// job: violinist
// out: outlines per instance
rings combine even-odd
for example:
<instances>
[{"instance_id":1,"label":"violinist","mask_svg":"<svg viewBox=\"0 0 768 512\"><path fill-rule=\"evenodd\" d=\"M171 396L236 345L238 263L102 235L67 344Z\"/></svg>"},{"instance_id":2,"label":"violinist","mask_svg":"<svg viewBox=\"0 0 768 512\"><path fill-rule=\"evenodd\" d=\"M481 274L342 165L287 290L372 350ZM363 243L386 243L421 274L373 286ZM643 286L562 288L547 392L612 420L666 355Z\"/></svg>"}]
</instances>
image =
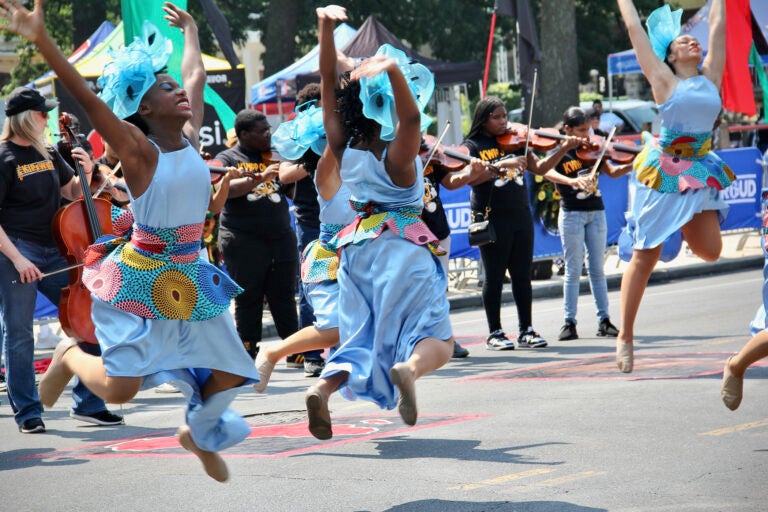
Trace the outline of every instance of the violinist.
<instances>
[{"instance_id":1,"label":"violinist","mask_svg":"<svg viewBox=\"0 0 768 512\"><path fill-rule=\"evenodd\" d=\"M6 100L6 118L0 138L0 246L0 315L7 357L6 362L7 391L20 432L37 433L46 431L41 417L43 409L35 384L33 323L36 298L39 291L54 304L59 304L61 289L68 285L68 273L59 273L43 278L43 274L66 267L69 263L59 252L50 229L62 198L73 201L82 195L79 180L58 152L47 143L44 134L49 113L58 103L46 99L33 89L21 87L14 90ZM104 402L78 381L73 390L74 406L71 412L73 418L101 425L122 424L123 418L108 411ZM78 159L88 156L83 152L74 154ZM90 177L92 166L86 166L86 175ZM85 349L99 349L95 344Z\"/></svg>"},{"instance_id":2,"label":"violinist","mask_svg":"<svg viewBox=\"0 0 768 512\"><path fill-rule=\"evenodd\" d=\"M422 211L422 218L429 229L438 239L441 247L445 250L445 254L438 257L446 276L448 272L451 238L450 228L440 195L440 186L444 187L449 190L454 190L466 185L486 170L481 166L467 166L455 171L440 158L441 147L434 150L429 144L422 142L422 153L427 152L421 158L427 158L430 153L434 156L428 161L424 161L425 199L429 190L430 202L425 200L425 207ZM463 358L469 356L469 351L463 347L454 339L452 358ZM428 206L431 201L432 207Z\"/></svg>"},{"instance_id":3,"label":"violinist","mask_svg":"<svg viewBox=\"0 0 768 512\"><path fill-rule=\"evenodd\" d=\"M119 159L113 148L105 141L103 141L104 150L102 156L95 160L97 170L102 178L107 180L107 183L99 185L103 192L107 193L115 206L125 207L130 201L122 170L119 165Z\"/></svg>"},{"instance_id":4,"label":"violinist","mask_svg":"<svg viewBox=\"0 0 768 512\"><path fill-rule=\"evenodd\" d=\"M524 181L511 180L503 182L502 186L495 186L498 172L487 169L488 163L507 169L527 169L539 174L537 161L532 152L528 152L526 156L518 156L501 160L507 154L496 139L507 132L507 118L504 103L499 98L489 96L480 101L476 106L470 131L463 143L469 150L469 155L476 158L470 165L484 172L471 182L472 189L470 201L475 221L482 220L485 212L490 210L488 219L494 228L498 240L480 247L481 259L486 272L482 292L483 302L490 334L485 345L488 350L514 350L515 344L506 335L502 328L500 315L502 288L505 272L509 271L515 304L517 309L519 333L516 343L521 348L544 348L548 343L532 328L532 295L531 272L533 256L533 220L529 204L528 193Z\"/></svg>"},{"instance_id":5,"label":"violinist","mask_svg":"<svg viewBox=\"0 0 768 512\"><path fill-rule=\"evenodd\" d=\"M591 291L594 297L598 320L597 336L617 337L618 330L609 319L607 283L604 271L604 257L607 235L607 223L603 202L598 192L592 193L596 188L597 175L590 179L590 164L581 159L577 151L589 138L590 122L586 113L577 107L571 107L564 112L562 125L565 139L540 162L540 169L548 171L543 176L555 183L561 197L558 221L558 228L564 253L565 273L563 287L565 321L557 339L561 341L577 339L576 321L581 272L585 254ZM604 159L598 169L612 177L617 177L631 172L631 164L616 166Z\"/></svg>"},{"instance_id":6,"label":"violinist","mask_svg":"<svg viewBox=\"0 0 768 512\"><path fill-rule=\"evenodd\" d=\"M244 290L235 300L234 315L238 333L249 354L255 358L262 335L262 319L265 296L279 336L284 339L298 330L298 317L295 298L298 267L297 240L291 224L288 202L281 190L277 202L265 198L254 201L248 199L252 190L260 183L277 182L279 164L265 163L263 155L271 150L271 129L265 115L252 109L244 109L236 115L235 128L237 143L231 148L223 151L214 157L226 166L232 166L249 173L246 177L233 179L220 217L219 244L229 274Z\"/></svg>"}]
</instances>

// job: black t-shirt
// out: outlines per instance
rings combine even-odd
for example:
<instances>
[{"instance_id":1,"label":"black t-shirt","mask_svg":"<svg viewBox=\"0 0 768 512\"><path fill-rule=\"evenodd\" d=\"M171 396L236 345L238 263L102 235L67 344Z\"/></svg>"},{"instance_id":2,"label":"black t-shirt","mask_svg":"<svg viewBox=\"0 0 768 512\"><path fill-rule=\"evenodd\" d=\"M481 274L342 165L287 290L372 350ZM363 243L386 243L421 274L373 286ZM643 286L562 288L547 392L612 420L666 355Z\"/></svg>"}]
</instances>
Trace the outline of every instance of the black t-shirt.
<instances>
[{"instance_id":1,"label":"black t-shirt","mask_svg":"<svg viewBox=\"0 0 768 512\"><path fill-rule=\"evenodd\" d=\"M561 197L561 208L568 211L589 211L604 210L604 206L601 197L593 194L583 199L579 199L577 195L579 190L574 188L569 185L556 184L557 189ZM574 177L578 175L578 172L587 168L582 161L577 158L575 150L569 150L557 165L555 171L568 177ZM557 152L556 148L553 152Z\"/></svg>"},{"instance_id":2,"label":"black t-shirt","mask_svg":"<svg viewBox=\"0 0 768 512\"><path fill-rule=\"evenodd\" d=\"M482 213L489 204L489 195L491 200L490 205L492 209L507 210L530 209L528 196L525 182L521 185L516 184L515 180L511 180L501 187L495 187L495 178L481 184L473 186L470 196L471 210ZM479 158L486 162L493 163L508 154L499 147L495 139L484 135L480 135L473 139L466 139L463 143L469 150L471 156Z\"/></svg>"},{"instance_id":3,"label":"black t-shirt","mask_svg":"<svg viewBox=\"0 0 768 512\"><path fill-rule=\"evenodd\" d=\"M427 226L437 238L438 240L442 240L446 238L450 235L450 229L442 202L440 198L440 184L442 180L447 174L444 168L440 166L428 165L424 170L424 177L431 182L437 194L434 200L436 207L435 212L430 212L425 209L422 212L422 218Z\"/></svg>"},{"instance_id":4,"label":"black t-shirt","mask_svg":"<svg viewBox=\"0 0 768 512\"><path fill-rule=\"evenodd\" d=\"M50 148L51 160L46 160L31 146L20 146L10 141L0 142L0 225L8 235L48 247L55 247L51 229L54 216L60 207L61 197L60 188L73 178L74 172L55 149Z\"/></svg>"},{"instance_id":5,"label":"black t-shirt","mask_svg":"<svg viewBox=\"0 0 768 512\"><path fill-rule=\"evenodd\" d=\"M281 188L280 202L276 203L266 197L255 201L248 201L247 195L228 199L225 204L220 217L220 224L222 228L249 233L260 237L277 238L284 236L292 231L291 222L288 203L283 194ZM221 161L224 166L232 166L252 172L262 172L269 166L261 161L261 153L249 151L238 144L218 154L215 158Z\"/></svg>"},{"instance_id":6,"label":"black t-shirt","mask_svg":"<svg viewBox=\"0 0 768 512\"><path fill-rule=\"evenodd\" d=\"M304 225L319 228L320 224L319 216L320 212L320 208L317 198L317 191L312 177L308 176L295 183L295 188L293 201L295 209L294 210L296 221Z\"/></svg>"}]
</instances>

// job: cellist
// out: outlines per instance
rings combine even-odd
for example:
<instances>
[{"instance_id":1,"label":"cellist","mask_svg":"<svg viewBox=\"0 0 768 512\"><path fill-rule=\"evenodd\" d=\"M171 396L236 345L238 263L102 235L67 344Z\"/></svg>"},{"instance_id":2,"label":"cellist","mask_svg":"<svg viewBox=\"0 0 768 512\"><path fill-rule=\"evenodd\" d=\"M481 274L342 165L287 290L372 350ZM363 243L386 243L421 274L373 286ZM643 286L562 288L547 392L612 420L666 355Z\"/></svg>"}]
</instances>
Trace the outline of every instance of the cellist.
<instances>
[{"instance_id":1,"label":"cellist","mask_svg":"<svg viewBox=\"0 0 768 512\"><path fill-rule=\"evenodd\" d=\"M75 200L82 194L79 180L55 148L46 143L45 133L49 112L57 106L56 102L46 99L33 89L21 87L14 90L6 100L6 118L0 138L0 314L7 357L6 366L8 394L21 433L38 433L46 431L41 417L43 410L35 384L33 323L36 298L39 291L55 304L59 303L61 288L68 284L68 273L59 273L43 278L44 274L67 266L67 262L59 252L51 232L52 221L62 199ZM70 414L73 418L101 425L115 425L123 423L123 418L108 411L104 402L78 381L73 390L74 406ZM93 168L86 152L80 148L73 150L73 156L83 163L89 182ZM90 345L82 349L98 353L99 345Z\"/></svg>"}]
</instances>

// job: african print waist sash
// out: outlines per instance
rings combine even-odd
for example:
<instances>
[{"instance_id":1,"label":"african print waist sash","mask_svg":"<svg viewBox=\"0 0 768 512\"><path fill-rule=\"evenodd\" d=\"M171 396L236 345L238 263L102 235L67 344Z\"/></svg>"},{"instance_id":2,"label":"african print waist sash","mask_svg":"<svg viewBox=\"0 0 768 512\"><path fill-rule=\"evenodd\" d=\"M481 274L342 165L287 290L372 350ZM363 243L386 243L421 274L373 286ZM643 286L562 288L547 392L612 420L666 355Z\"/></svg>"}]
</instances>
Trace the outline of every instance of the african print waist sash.
<instances>
[{"instance_id":1,"label":"african print waist sash","mask_svg":"<svg viewBox=\"0 0 768 512\"><path fill-rule=\"evenodd\" d=\"M426 245L435 256L445 255L445 251L440 247L438 239L429 229L420 217L420 208L407 207L390 208L372 203L362 203L350 200L350 206L358 213L354 221L345 227L332 239L327 244L328 249L336 251L347 245L356 245L380 236L386 228L401 237L418 245Z\"/></svg>"},{"instance_id":2,"label":"african print waist sash","mask_svg":"<svg viewBox=\"0 0 768 512\"><path fill-rule=\"evenodd\" d=\"M327 248L327 244L334 236L344 228L344 224L329 224L321 223L319 239L310 242L304 250L302 255L301 270L301 280L305 283L315 283L337 279L337 274L339 262L338 253Z\"/></svg>"},{"instance_id":3,"label":"african print waist sash","mask_svg":"<svg viewBox=\"0 0 768 512\"><path fill-rule=\"evenodd\" d=\"M737 177L718 155L711 151L711 133L688 133L662 128L658 140L654 139L648 134L644 133L645 146L635 159L633 165L638 181L645 186L666 193L677 193L709 187L721 190L729 186Z\"/></svg>"},{"instance_id":4,"label":"african print waist sash","mask_svg":"<svg viewBox=\"0 0 768 512\"><path fill-rule=\"evenodd\" d=\"M155 228L134 223L132 231L125 228L126 219L122 219L114 226L118 237L104 237L86 249L84 260L83 283L95 296L121 310L149 319L203 321L216 317L228 309L232 298L242 292L241 288L223 272L209 263L199 259L203 223L186 225L172 228Z\"/></svg>"}]
</instances>

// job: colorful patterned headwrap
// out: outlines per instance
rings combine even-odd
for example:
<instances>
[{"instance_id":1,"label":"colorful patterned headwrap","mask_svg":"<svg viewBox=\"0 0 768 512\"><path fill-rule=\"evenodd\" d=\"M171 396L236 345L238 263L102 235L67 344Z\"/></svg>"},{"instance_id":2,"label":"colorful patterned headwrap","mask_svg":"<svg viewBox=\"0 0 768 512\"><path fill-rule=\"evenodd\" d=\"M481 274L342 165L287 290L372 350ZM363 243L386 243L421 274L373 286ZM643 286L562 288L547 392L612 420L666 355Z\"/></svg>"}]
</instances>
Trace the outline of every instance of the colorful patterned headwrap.
<instances>
[{"instance_id":1,"label":"colorful patterned headwrap","mask_svg":"<svg viewBox=\"0 0 768 512\"><path fill-rule=\"evenodd\" d=\"M102 74L96 83L101 90L99 96L120 119L125 119L135 113L143 96L156 81L155 74L166 66L173 50L171 41L161 34L157 27L149 21L145 19L142 29L142 39L137 38L129 45L117 51L109 50L112 60L105 65Z\"/></svg>"},{"instance_id":2,"label":"colorful patterned headwrap","mask_svg":"<svg viewBox=\"0 0 768 512\"><path fill-rule=\"evenodd\" d=\"M647 19L646 23L649 38L653 51L660 60L665 61L667 49L672 41L680 35L681 29L681 23L682 9L672 11L668 4L656 9L655 9Z\"/></svg>"},{"instance_id":3,"label":"colorful patterned headwrap","mask_svg":"<svg viewBox=\"0 0 768 512\"><path fill-rule=\"evenodd\" d=\"M291 120L282 123L272 135L272 142L277 152L283 157L289 160L297 160L311 148L317 155L321 155L326 145L326 140L321 109L315 105L314 100L309 105L303 104L296 107L296 116Z\"/></svg>"},{"instance_id":4,"label":"colorful patterned headwrap","mask_svg":"<svg viewBox=\"0 0 768 512\"><path fill-rule=\"evenodd\" d=\"M375 121L382 126L380 137L382 140L389 141L393 139L397 118L395 111L394 98L391 84L386 73L381 73L370 78L364 77L360 79L360 99L363 104L363 113L366 117ZM412 92L421 112L421 131L425 130L431 123L431 118L422 112L429 101L434 91L434 77L430 70L423 65L410 60L404 52L388 44L384 44L377 50L376 55L384 55L396 61Z\"/></svg>"}]
</instances>

